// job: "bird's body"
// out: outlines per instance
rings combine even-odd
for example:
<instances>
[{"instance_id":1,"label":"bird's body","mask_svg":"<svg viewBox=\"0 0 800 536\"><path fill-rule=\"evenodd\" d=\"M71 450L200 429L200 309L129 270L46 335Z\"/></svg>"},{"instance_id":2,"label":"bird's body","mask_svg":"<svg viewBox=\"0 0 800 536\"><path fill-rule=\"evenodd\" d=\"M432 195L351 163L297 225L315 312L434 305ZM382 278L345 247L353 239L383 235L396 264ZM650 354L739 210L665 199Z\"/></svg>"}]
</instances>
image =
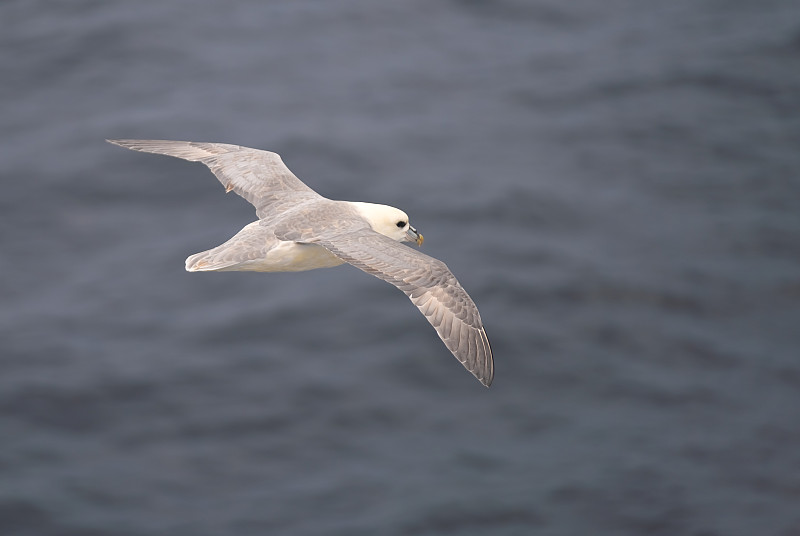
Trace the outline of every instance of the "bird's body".
<instances>
[{"instance_id":1,"label":"bird's body","mask_svg":"<svg viewBox=\"0 0 800 536\"><path fill-rule=\"evenodd\" d=\"M229 191L233 190L254 205L259 219L249 224L222 245L186 258L187 271L252 271L269 272L302 271L349 263L394 285L404 292L426 317L456 358L485 385L490 386L493 376L492 354L477 308L444 263L398 243L404 241L422 242L422 237L410 224L408 217L403 211L386 205L331 200L319 195L295 177L275 153L226 144L155 140L107 140L117 145L135 150L172 156L206 164Z\"/></svg>"},{"instance_id":2,"label":"bird's body","mask_svg":"<svg viewBox=\"0 0 800 536\"><path fill-rule=\"evenodd\" d=\"M192 255L186 259L186 270L191 272L198 271L242 271L275 272L303 271L340 265L345 263L324 248L318 245L279 240L268 227L257 221L248 225L228 241L212 249Z\"/></svg>"}]
</instances>

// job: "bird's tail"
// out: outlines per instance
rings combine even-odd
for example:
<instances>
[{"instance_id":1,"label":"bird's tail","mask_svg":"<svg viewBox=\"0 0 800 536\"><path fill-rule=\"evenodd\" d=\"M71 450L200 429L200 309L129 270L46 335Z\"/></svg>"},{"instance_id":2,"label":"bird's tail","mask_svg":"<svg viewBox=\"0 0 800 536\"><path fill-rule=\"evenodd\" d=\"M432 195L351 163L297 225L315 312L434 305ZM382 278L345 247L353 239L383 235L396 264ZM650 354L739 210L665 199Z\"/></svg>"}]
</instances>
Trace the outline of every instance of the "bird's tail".
<instances>
[{"instance_id":1,"label":"bird's tail","mask_svg":"<svg viewBox=\"0 0 800 536\"><path fill-rule=\"evenodd\" d=\"M228 259L220 259L218 253L219 245L218 247L202 252L197 253L190 256L186 259L185 266L186 271L192 272L201 271L221 271L230 268L240 262Z\"/></svg>"},{"instance_id":2,"label":"bird's tail","mask_svg":"<svg viewBox=\"0 0 800 536\"><path fill-rule=\"evenodd\" d=\"M270 245L275 240L274 236L257 222L253 222L245 227L229 240L214 248L189 256L186 260L185 269L190 272L201 271L225 271L254 269L252 266L253 262L263 259Z\"/></svg>"}]
</instances>

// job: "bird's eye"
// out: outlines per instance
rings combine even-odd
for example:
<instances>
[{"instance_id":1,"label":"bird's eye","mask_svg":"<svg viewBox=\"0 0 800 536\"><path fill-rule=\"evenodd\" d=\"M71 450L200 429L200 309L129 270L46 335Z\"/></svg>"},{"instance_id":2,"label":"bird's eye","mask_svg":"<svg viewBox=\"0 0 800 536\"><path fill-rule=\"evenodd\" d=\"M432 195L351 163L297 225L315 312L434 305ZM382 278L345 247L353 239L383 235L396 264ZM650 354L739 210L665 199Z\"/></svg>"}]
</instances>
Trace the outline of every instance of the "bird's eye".
<instances>
[{"instance_id":1,"label":"bird's eye","mask_svg":"<svg viewBox=\"0 0 800 536\"><path fill-rule=\"evenodd\" d=\"M405 221L398 221L396 224L396 225L398 228L402 228L405 227L406 223Z\"/></svg>"}]
</instances>

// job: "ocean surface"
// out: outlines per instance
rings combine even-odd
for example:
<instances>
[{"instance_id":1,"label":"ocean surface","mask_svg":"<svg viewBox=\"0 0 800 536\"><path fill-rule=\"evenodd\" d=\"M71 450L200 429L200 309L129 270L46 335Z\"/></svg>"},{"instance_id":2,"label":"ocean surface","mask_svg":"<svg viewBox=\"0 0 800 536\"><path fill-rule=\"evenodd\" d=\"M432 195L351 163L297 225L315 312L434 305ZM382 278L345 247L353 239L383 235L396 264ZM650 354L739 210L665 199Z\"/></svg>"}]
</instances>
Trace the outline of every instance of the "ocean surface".
<instances>
[{"instance_id":1,"label":"ocean surface","mask_svg":"<svg viewBox=\"0 0 800 536\"><path fill-rule=\"evenodd\" d=\"M6 0L0 4L0 527L2 536L506 535L800 535L800 4L795 0L739 1L527 0L225 2L220 0L146 2ZM496 382L485 389L452 357L422 316L398 290L349 266L293 274L185 273L184 257L218 245L256 217L251 205L224 190L203 165L115 148L104 138L159 138L233 143L276 151L299 177L326 197L400 206L426 238L422 251L446 261L479 306L495 353Z\"/></svg>"}]
</instances>

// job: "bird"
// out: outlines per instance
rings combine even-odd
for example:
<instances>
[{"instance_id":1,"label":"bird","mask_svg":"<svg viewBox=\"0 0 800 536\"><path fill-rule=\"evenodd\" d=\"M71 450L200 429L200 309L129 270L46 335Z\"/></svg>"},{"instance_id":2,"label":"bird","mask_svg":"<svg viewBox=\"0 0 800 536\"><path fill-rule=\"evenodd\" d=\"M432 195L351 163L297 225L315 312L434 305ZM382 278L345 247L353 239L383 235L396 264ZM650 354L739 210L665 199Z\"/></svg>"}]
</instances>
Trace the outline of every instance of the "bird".
<instances>
[{"instance_id":1,"label":"bird","mask_svg":"<svg viewBox=\"0 0 800 536\"><path fill-rule=\"evenodd\" d=\"M185 267L187 271L233 271L288 272L330 267L346 263L393 285L404 293L432 325L445 345L464 367L486 387L491 385L494 374L492 350L477 307L445 263L403 244L410 241L421 247L424 237L411 224L408 215L402 210L382 204L333 200L318 194L294 175L276 153L232 144L160 140L110 139L109 143L131 150L170 156L206 165L222 184L227 192L233 191L255 207L258 219L250 223L221 245L187 257Z\"/></svg>"}]
</instances>

